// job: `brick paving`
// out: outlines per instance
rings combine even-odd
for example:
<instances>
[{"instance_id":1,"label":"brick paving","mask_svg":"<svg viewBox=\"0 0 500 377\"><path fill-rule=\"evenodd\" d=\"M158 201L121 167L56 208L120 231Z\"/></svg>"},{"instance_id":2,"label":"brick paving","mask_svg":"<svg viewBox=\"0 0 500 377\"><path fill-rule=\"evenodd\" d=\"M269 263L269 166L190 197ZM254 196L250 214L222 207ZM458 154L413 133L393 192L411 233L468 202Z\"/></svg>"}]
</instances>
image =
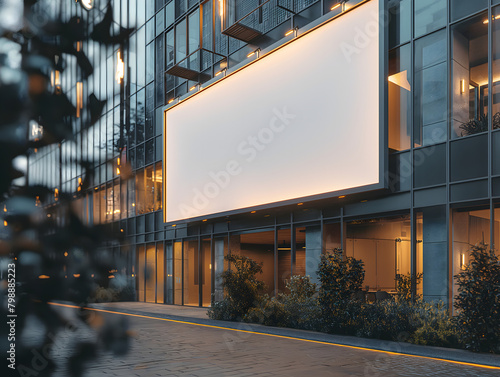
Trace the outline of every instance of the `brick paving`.
<instances>
[{"instance_id":1,"label":"brick paving","mask_svg":"<svg viewBox=\"0 0 500 377\"><path fill-rule=\"evenodd\" d=\"M355 376L371 377L414 376L456 376L463 377L476 376L487 377L500 376L500 369L495 370L463 365L441 361L322 344L296 339L287 339L259 334L240 332L224 329L146 318L127 316L130 326L136 333L129 354L124 357L114 357L105 353L95 362L87 366L85 377L136 376L146 377L153 376L280 376L336 376L340 377ZM62 365L67 354L67 342L64 338L54 349L57 362ZM80 339L94 336L89 332L79 330L64 332L62 338L78 337ZM205 314L204 309L192 308L192 316L203 318ZM61 368L57 370L56 377L67 377L65 371ZM113 320L123 316L119 314L102 314ZM181 314L188 314L190 309L185 309ZM148 308L152 310L161 310L161 308ZM176 311L175 307L167 310Z\"/></svg>"}]
</instances>

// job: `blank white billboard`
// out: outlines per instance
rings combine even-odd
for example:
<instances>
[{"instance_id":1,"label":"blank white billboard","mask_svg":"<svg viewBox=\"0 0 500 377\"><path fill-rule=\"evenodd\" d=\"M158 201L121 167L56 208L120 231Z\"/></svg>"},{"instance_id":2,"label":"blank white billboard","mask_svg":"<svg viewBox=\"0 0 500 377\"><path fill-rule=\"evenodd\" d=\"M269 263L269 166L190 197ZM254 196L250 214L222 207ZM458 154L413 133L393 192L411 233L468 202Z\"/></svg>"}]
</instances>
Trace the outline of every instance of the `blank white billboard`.
<instances>
[{"instance_id":1,"label":"blank white billboard","mask_svg":"<svg viewBox=\"0 0 500 377\"><path fill-rule=\"evenodd\" d=\"M378 0L372 0L302 36L210 86L165 111L164 168L165 221L169 222L258 207L262 205L304 198L312 199L327 193L333 194L380 184L379 76L379 33Z\"/></svg>"}]
</instances>

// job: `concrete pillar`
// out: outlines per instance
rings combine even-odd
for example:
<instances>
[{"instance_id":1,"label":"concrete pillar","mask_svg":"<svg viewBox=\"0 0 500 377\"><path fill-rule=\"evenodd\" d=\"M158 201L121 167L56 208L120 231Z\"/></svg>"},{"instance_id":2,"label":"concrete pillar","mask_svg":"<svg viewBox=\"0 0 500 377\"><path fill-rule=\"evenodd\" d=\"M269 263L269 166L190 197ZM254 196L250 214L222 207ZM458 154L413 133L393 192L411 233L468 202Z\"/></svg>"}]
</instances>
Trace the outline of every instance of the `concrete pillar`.
<instances>
[{"instance_id":1,"label":"concrete pillar","mask_svg":"<svg viewBox=\"0 0 500 377\"><path fill-rule=\"evenodd\" d=\"M224 270L224 239L214 239L214 261L215 265L213 271L215 275L214 296L214 301L221 301L223 298L223 294L222 279L220 278L221 274Z\"/></svg>"},{"instance_id":2,"label":"concrete pillar","mask_svg":"<svg viewBox=\"0 0 500 377\"><path fill-rule=\"evenodd\" d=\"M448 230L446 222L446 207L444 206L425 208L423 211L423 298L427 301L437 301L441 300L448 304L449 282L449 251L447 239L448 234Z\"/></svg>"},{"instance_id":3,"label":"concrete pillar","mask_svg":"<svg viewBox=\"0 0 500 377\"><path fill-rule=\"evenodd\" d=\"M318 266L319 265L322 252L322 237L321 230L320 226L313 226L309 227L306 227L305 242L306 249L305 258L305 272L310 278L312 283L316 283L319 287L319 282L317 274Z\"/></svg>"}]
</instances>

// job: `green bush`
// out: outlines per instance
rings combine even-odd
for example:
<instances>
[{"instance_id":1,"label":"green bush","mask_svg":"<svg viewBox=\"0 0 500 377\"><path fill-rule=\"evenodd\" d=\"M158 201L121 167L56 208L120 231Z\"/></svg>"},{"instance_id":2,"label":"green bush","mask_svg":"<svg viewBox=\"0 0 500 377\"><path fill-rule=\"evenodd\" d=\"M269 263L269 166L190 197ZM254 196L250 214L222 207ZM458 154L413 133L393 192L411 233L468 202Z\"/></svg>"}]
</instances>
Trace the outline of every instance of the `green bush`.
<instances>
[{"instance_id":1,"label":"green bush","mask_svg":"<svg viewBox=\"0 0 500 377\"><path fill-rule=\"evenodd\" d=\"M260 293L265 287L265 283L254 278L257 273L262 273L262 266L255 261L247 257L238 255L231 254L224 257L224 259L233 265L236 270L226 270L221 274L222 284L225 294L224 298L220 303L215 303L208 311L208 315L210 319L231 320L241 320L248 312L253 307L260 301Z\"/></svg>"},{"instance_id":2,"label":"green bush","mask_svg":"<svg viewBox=\"0 0 500 377\"><path fill-rule=\"evenodd\" d=\"M261 299L255 307L250 309L244 319L245 322L258 323L268 326L289 327L288 315L283 302L279 298L271 297L266 294Z\"/></svg>"},{"instance_id":3,"label":"green bush","mask_svg":"<svg viewBox=\"0 0 500 377\"><path fill-rule=\"evenodd\" d=\"M295 275L287 282L286 287L289 292L288 294L280 294L276 297L271 297L264 295L256 307L251 309L245 317L245 321L250 322L258 323L270 326L288 327L311 330L317 330L319 327L321 313L316 296L316 285L310 282L309 276L301 276Z\"/></svg>"},{"instance_id":4,"label":"green bush","mask_svg":"<svg viewBox=\"0 0 500 377\"><path fill-rule=\"evenodd\" d=\"M364 263L360 260L350 257L346 257L342 249L334 249L332 253L322 255L318 270L318 274L321 284L319 291L319 302L323 315L327 320L332 317L337 317L346 314L350 323L353 313L344 313L346 304L351 298L353 293L360 290L365 277ZM358 308L353 308L355 312Z\"/></svg>"},{"instance_id":5,"label":"green bush","mask_svg":"<svg viewBox=\"0 0 500 377\"><path fill-rule=\"evenodd\" d=\"M470 251L470 262L465 266L463 271L455 276L459 292L456 297L455 306L458 310L458 327L460 340L467 349L478 352L489 352L500 353L500 266L498 257L492 251L488 251L486 244L480 244L473 247Z\"/></svg>"},{"instance_id":6,"label":"green bush","mask_svg":"<svg viewBox=\"0 0 500 377\"><path fill-rule=\"evenodd\" d=\"M397 295L398 301L404 300L409 301L412 299L411 294L412 282L412 278L410 273L405 275L399 274L396 277L396 285ZM423 275L422 273L417 273L415 277L415 285L417 285L421 282ZM415 295L413 299L417 300L421 298L420 295Z\"/></svg>"},{"instance_id":7,"label":"green bush","mask_svg":"<svg viewBox=\"0 0 500 377\"><path fill-rule=\"evenodd\" d=\"M443 302L435 303L428 303L421 301L417 301L414 305L419 320L418 327L412 335L410 341L415 344L457 348L459 345L456 319L450 316L446 307Z\"/></svg>"}]
</instances>

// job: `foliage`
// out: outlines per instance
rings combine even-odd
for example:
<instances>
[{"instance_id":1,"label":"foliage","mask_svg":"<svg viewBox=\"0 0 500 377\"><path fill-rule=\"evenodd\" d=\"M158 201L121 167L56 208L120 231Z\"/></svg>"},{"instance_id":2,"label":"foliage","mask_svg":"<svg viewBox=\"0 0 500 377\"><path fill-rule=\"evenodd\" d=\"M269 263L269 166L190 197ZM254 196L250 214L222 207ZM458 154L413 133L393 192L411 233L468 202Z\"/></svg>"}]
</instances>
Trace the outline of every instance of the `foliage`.
<instances>
[{"instance_id":1,"label":"foliage","mask_svg":"<svg viewBox=\"0 0 500 377\"><path fill-rule=\"evenodd\" d=\"M91 12L81 12L79 4L67 2L65 18L51 12L63 5L39 0L0 1L0 172L0 196L3 225L0 230L0 251L2 274L1 294L4 301L14 306L17 317L15 333L24 335L34 321L44 334L39 339L26 336L16 337L16 358L19 373L27 375L51 376L55 367L66 368L68 376L80 376L83 372L83 363L97 357L104 349L121 354L128 344L126 328L122 323L103 324L94 340L68 339L69 359L65 359L66 365L57 365L62 360L51 353L52 343L60 341L59 334L69 323L58 308L48 303L57 300L67 300L81 307L79 323L91 331L90 314L85 308L96 284L101 287L99 295L109 288L110 270L120 270L121 266L109 250L117 245L119 238L113 231L113 225L88 225L82 222L73 200L90 190L96 162L85 160L75 153L53 169L81 168L82 181L74 193L59 185L58 192L51 186L60 184L52 181L45 186L37 185L27 180L22 181L24 173L19 166L27 165L27 158L35 153L45 153L44 149L56 150L64 145L68 151L76 151L72 142L77 139L76 130L88 130L100 118L106 99L100 100L90 91L83 111L77 116L74 100L74 83L79 80L84 88L92 88L87 83L87 79L93 80L93 68L85 52L102 46L117 46L125 40L132 30L121 28L119 34L111 36L113 9L109 2L104 16L96 6ZM63 85L51 82L51 74L62 73L67 66L78 75L62 81ZM15 271L16 283L11 283L9 296L7 286L7 265ZM51 367L31 369L34 353L41 355L38 362ZM8 305L3 305L0 314L6 319ZM0 342L0 350L5 355L7 342ZM98 19L90 31L88 19ZM2 339L7 339L7 333L0 332ZM118 338L121 346L112 346ZM110 335L104 336L104 329L109 330Z\"/></svg>"},{"instance_id":2,"label":"foliage","mask_svg":"<svg viewBox=\"0 0 500 377\"><path fill-rule=\"evenodd\" d=\"M499 260L492 250L488 251L486 244L482 243L471 248L469 262L461 273L455 275L459 293L456 297L455 306L458 310L458 325L460 339L467 349L478 352L491 352L500 353L500 265Z\"/></svg>"},{"instance_id":3,"label":"foliage","mask_svg":"<svg viewBox=\"0 0 500 377\"><path fill-rule=\"evenodd\" d=\"M410 301L412 298L412 278L410 273L405 275L399 274L396 277L396 285L397 295L398 301L404 300L405 301ZM423 275L422 273L417 273L414 278L415 282L415 287L421 282ZM416 294L414 299L419 299L420 295Z\"/></svg>"},{"instance_id":4,"label":"foliage","mask_svg":"<svg viewBox=\"0 0 500 377\"><path fill-rule=\"evenodd\" d=\"M418 315L419 325L411 337L410 342L416 344L457 348L460 346L458 338L458 331L456 319L450 316L446 307L443 302L433 303L427 303L419 300L414 305Z\"/></svg>"},{"instance_id":5,"label":"foliage","mask_svg":"<svg viewBox=\"0 0 500 377\"><path fill-rule=\"evenodd\" d=\"M334 249L332 253L322 255L318 270L318 274L321 284L319 291L319 302L324 316L329 317L338 315L343 311L345 303L350 299L353 293L360 290L365 276L364 266L363 262L352 257L345 257L342 249Z\"/></svg>"},{"instance_id":6,"label":"foliage","mask_svg":"<svg viewBox=\"0 0 500 377\"><path fill-rule=\"evenodd\" d=\"M475 134L488 131L488 114L484 114L476 118L470 119L468 122L461 125L459 127L462 131L460 136L466 136Z\"/></svg>"},{"instance_id":7,"label":"foliage","mask_svg":"<svg viewBox=\"0 0 500 377\"><path fill-rule=\"evenodd\" d=\"M257 280L255 276L258 273L262 273L262 265L247 257L233 254L225 255L224 259L233 265L235 270L230 269L223 272L220 276L225 293L225 297L223 301L227 301L227 303L221 304L216 308L209 309L208 316L213 319L220 319L221 316L228 320L237 320L242 319L247 312L260 300L259 294L265 287L264 282ZM229 313L222 313L221 309L229 310Z\"/></svg>"},{"instance_id":8,"label":"foliage","mask_svg":"<svg viewBox=\"0 0 500 377\"><path fill-rule=\"evenodd\" d=\"M248 322L253 322L271 326L288 327L311 330L317 330L320 326L320 315L321 313L316 296L316 285L310 282L309 276L305 276L293 275L287 283L286 287L289 292L288 294L280 294L276 297L263 296L256 306L249 311L244 320Z\"/></svg>"}]
</instances>

